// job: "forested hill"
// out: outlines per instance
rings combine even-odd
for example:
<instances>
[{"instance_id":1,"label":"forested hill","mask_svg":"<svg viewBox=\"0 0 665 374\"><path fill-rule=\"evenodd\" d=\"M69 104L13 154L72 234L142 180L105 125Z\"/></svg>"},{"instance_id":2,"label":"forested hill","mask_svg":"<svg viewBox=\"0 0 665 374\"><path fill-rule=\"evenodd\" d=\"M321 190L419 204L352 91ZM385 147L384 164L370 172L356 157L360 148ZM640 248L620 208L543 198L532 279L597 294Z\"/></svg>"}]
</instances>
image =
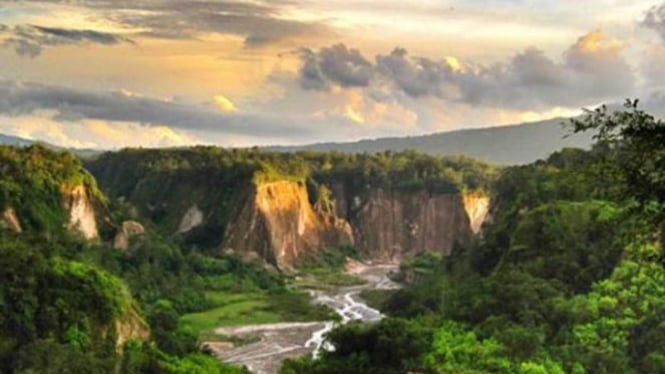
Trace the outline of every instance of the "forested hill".
<instances>
[{"instance_id":1,"label":"forested hill","mask_svg":"<svg viewBox=\"0 0 665 374\"><path fill-rule=\"evenodd\" d=\"M397 151L411 149L434 155L453 155L460 154L476 158L488 162L509 165L524 164L545 158L550 154L567 147L588 148L591 143L591 136L587 134L577 134L569 137L569 131L561 123L567 123L566 119L559 118L544 121L505 126L437 133L423 136L370 139L346 143L322 143L299 146L281 146L269 147L270 150L288 152L303 150L354 152L381 152L386 150Z\"/></svg>"},{"instance_id":2,"label":"forested hill","mask_svg":"<svg viewBox=\"0 0 665 374\"><path fill-rule=\"evenodd\" d=\"M355 374L448 373L556 374L571 373L665 373L665 252L663 247L665 233L665 123L637 109L637 102L628 102L626 112L609 113L603 108L574 123L577 131L592 130L599 140L590 151L568 148L533 164L503 168L493 186L494 206L492 218L483 228L483 234L474 241L459 244L448 257L440 258L425 254L402 263L403 278L412 282L376 306L388 317L373 325L346 325L331 332L327 338L333 348L317 359L305 358L287 361L280 374L320 374L351 373Z\"/></svg>"}]
</instances>

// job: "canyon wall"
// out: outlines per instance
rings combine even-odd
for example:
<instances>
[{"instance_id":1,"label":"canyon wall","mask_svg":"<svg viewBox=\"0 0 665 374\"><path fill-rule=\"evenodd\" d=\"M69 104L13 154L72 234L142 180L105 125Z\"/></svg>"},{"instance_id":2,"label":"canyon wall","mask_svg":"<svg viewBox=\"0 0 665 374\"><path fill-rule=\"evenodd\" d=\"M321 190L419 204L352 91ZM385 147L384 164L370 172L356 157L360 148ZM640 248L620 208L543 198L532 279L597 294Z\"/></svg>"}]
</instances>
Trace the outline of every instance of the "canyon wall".
<instances>
[{"instance_id":1,"label":"canyon wall","mask_svg":"<svg viewBox=\"0 0 665 374\"><path fill-rule=\"evenodd\" d=\"M242 253L252 252L281 269L293 268L297 259L303 252L353 243L351 228L348 223L332 214L327 214L312 206L308 198L307 190L302 182L280 181L261 185L251 188L235 217L228 225L221 250Z\"/></svg>"},{"instance_id":2,"label":"canyon wall","mask_svg":"<svg viewBox=\"0 0 665 374\"><path fill-rule=\"evenodd\" d=\"M365 258L377 261L395 261L422 251L437 251L448 254L456 242L466 240L479 231L486 216L489 199L480 195L472 194L444 193L438 194L425 191L409 192L372 188L360 195L347 198L341 186L332 186L333 211L323 212L319 202L312 203L305 186L301 182L282 181L259 185L251 189L227 228L221 250L242 253L253 253L282 269L292 268L302 253L348 244L353 244Z\"/></svg>"},{"instance_id":3,"label":"canyon wall","mask_svg":"<svg viewBox=\"0 0 665 374\"><path fill-rule=\"evenodd\" d=\"M74 186L63 186L62 191L63 205L68 214L68 228L73 231L79 233L88 240L97 239L99 236L95 211L94 202L87 189L84 185L76 185Z\"/></svg>"},{"instance_id":4,"label":"canyon wall","mask_svg":"<svg viewBox=\"0 0 665 374\"><path fill-rule=\"evenodd\" d=\"M436 251L448 254L456 242L466 240L478 232L486 216L489 199L478 196L455 193L433 193L426 191L403 191L378 188L372 188L365 192L354 196L344 192L344 188L336 185L335 190L337 209L341 212L346 212L346 218L352 225L356 248L367 258L384 261L395 261L422 251Z\"/></svg>"},{"instance_id":5,"label":"canyon wall","mask_svg":"<svg viewBox=\"0 0 665 374\"><path fill-rule=\"evenodd\" d=\"M97 216L99 209L100 203L94 198L85 185L80 184L78 185L65 185L60 188L60 192L61 206L53 206L49 202L45 202L39 209L46 210L52 210L50 216L61 216L64 212L64 226L69 230L73 232L78 233L88 240L99 239ZM27 217L21 214L21 210L10 206L4 209L0 214L0 228L4 228L17 233L21 233L24 229L22 223ZM41 214L46 214L42 210Z\"/></svg>"}]
</instances>

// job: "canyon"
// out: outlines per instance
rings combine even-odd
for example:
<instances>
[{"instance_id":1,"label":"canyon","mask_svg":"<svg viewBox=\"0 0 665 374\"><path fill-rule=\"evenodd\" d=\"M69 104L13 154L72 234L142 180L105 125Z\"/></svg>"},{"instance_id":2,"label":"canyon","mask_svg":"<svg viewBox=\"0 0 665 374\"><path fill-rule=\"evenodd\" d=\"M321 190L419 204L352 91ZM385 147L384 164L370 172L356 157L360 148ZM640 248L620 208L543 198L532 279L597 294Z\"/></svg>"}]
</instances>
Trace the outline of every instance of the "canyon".
<instances>
[{"instance_id":1,"label":"canyon","mask_svg":"<svg viewBox=\"0 0 665 374\"><path fill-rule=\"evenodd\" d=\"M467 240L479 231L489 212L489 197L475 193L433 193L426 191L405 192L381 188L373 188L348 198L342 193L335 194L341 188L332 188L333 209L323 210L321 202L310 203L311 198L302 183L289 181L280 181L256 187L231 221L221 247L223 251L237 251L253 253L281 269L288 269L296 265L300 256L320 249L351 245L355 247L363 258L375 261L394 262L424 251L437 251L448 255L457 241Z\"/></svg>"}]
</instances>

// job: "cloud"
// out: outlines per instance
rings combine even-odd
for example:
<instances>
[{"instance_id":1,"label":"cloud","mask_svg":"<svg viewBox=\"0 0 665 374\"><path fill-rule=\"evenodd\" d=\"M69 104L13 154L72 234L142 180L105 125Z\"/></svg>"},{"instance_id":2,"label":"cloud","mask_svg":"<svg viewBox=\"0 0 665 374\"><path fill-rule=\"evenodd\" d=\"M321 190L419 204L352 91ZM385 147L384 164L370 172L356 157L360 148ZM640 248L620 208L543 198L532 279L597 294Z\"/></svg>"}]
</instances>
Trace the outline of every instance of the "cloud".
<instances>
[{"instance_id":1,"label":"cloud","mask_svg":"<svg viewBox=\"0 0 665 374\"><path fill-rule=\"evenodd\" d=\"M128 29L140 30L140 34L144 36L165 39L198 39L210 34L236 35L242 37L246 47L258 47L294 38L304 39L333 34L332 29L323 22L307 21L290 18L284 14L284 5L294 5L290 2L274 1L266 1L246 2L238 0L193 0L171 1L149 0L79 0L72 4L95 11L99 16ZM38 1L59 4L72 5L71 1Z\"/></svg>"},{"instance_id":2,"label":"cloud","mask_svg":"<svg viewBox=\"0 0 665 374\"><path fill-rule=\"evenodd\" d=\"M110 122L95 120L86 120L74 122L66 122L56 121L50 118L48 113L43 112L18 118L0 115L0 132L10 134L24 138L44 141L58 146L82 148L100 148L105 149L123 147L166 147L201 144L200 140L188 134L184 131L177 131L164 126L150 126L133 123L119 122Z\"/></svg>"},{"instance_id":3,"label":"cloud","mask_svg":"<svg viewBox=\"0 0 665 374\"><path fill-rule=\"evenodd\" d=\"M393 91L414 98L435 97L444 100L482 106L535 110L556 106L581 106L624 97L632 94L636 80L631 68L622 54L624 45L598 31L593 31L582 36L563 53L559 61L550 58L542 51L534 47L528 48L505 61L490 65L461 62L450 56L442 60L410 56L405 48L397 48L387 55L377 55L374 63L370 63L356 50L339 45L317 51L305 50L300 54L302 65L299 78L302 88L326 90L331 86L348 87L363 87L369 90L380 88L385 92L385 86L392 87Z\"/></svg>"},{"instance_id":4,"label":"cloud","mask_svg":"<svg viewBox=\"0 0 665 374\"><path fill-rule=\"evenodd\" d=\"M0 25L0 35L5 35L4 46L13 48L19 55L33 58L38 56L45 47L64 45L91 44L108 45L114 45L122 43L134 43L131 39L120 35L92 30L72 29L39 26L35 25L19 25L12 27L4 25Z\"/></svg>"},{"instance_id":5,"label":"cloud","mask_svg":"<svg viewBox=\"0 0 665 374\"><path fill-rule=\"evenodd\" d=\"M146 97L126 92L101 92L87 91L58 86L4 79L0 79L0 113L15 117L30 115L45 110L56 112L52 119L57 121L72 122L94 119L103 121L139 123L149 126L168 126L175 129L205 131L220 134L248 135L261 137L280 136L298 136L311 134L314 129L296 116L274 116L246 113L221 113L216 106L203 106L174 101Z\"/></svg>"},{"instance_id":6,"label":"cloud","mask_svg":"<svg viewBox=\"0 0 665 374\"><path fill-rule=\"evenodd\" d=\"M643 59L641 62L641 72L646 86L650 89L660 89L665 88L665 64L663 63L665 60L665 44L658 44L654 43L645 47L643 51Z\"/></svg>"},{"instance_id":7,"label":"cloud","mask_svg":"<svg viewBox=\"0 0 665 374\"><path fill-rule=\"evenodd\" d=\"M303 88L310 89L325 89L329 86L324 81L328 81L343 87L363 87L368 85L373 73L373 68L372 63L362 56L357 49L349 49L343 44L337 44L330 47L325 47L321 49L316 53L309 49L301 49L300 56L303 61L303 66L301 70L301 84Z\"/></svg>"},{"instance_id":8,"label":"cloud","mask_svg":"<svg viewBox=\"0 0 665 374\"><path fill-rule=\"evenodd\" d=\"M222 95L217 95L213 98L215 103L222 112L236 112L237 110L236 106L235 105L231 100L226 97Z\"/></svg>"},{"instance_id":9,"label":"cloud","mask_svg":"<svg viewBox=\"0 0 665 374\"><path fill-rule=\"evenodd\" d=\"M665 40L665 3L658 6L654 6L646 13L645 17L642 22L642 25L658 33L664 42Z\"/></svg>"}]
</instances>

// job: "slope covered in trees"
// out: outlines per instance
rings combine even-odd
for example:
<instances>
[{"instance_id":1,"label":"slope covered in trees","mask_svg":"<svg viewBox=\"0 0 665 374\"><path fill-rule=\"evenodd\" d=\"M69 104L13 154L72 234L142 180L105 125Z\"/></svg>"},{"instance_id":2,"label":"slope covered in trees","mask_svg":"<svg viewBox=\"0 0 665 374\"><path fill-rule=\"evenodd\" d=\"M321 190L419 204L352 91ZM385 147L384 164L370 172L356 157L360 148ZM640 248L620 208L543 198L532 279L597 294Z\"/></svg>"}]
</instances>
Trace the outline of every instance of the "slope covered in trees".
<instances>
[{"instance_id":1,"label":"slope covered in trees","mask_svg":"<svg viewBox=\"0 0 665 374\"><path fill-rule=\"evenodd\" d=\"M665 371L665 354L662 343L665 338L665 269L663 262L663 240L665 200L662 190L665 166L665 124L636 108L635 103L629 102L625 111L612 114L602 108L573 123L576 131L595 130L597 143L591 151L565 150L533 164L503 169L494 186L495 206L493 219L477 242L459 246L451 256L441 259L427 257L417 261L419 267L428 269L417 281L385 301L383 307L391 317L374 326L350 325L334 331L328 338L336 349L315 360L305 358L286 362L281 373L401 373L405 372L458 373L658 373Z\"/></svg>"}]
</instances>

